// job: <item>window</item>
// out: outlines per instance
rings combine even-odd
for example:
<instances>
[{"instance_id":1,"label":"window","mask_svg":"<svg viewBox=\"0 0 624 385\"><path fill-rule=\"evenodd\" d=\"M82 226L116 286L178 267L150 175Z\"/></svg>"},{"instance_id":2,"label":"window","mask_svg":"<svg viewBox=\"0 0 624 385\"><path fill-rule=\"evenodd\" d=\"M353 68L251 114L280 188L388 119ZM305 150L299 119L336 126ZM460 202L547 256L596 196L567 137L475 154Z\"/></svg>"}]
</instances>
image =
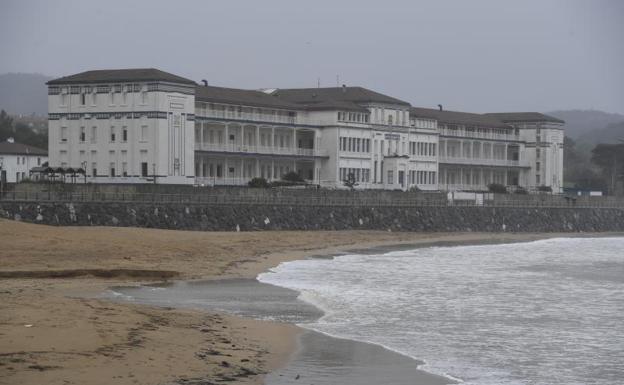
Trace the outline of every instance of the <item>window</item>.
<instances>
[{"instance_id":1,"label":"window","mask_svg":"<svg viewBox=\"0 0 624 385\"><path fill-rule=\"evenodd\" d=\"M125 105L127 104L127 88L124 88L124 90L122 94L122 104Z\"/></svg>"},{"instance_id":2,"label":"window","mask_svg":"<svg viewBox=\"0 0 624 385\"><path fill-rule=\"evenodd\" d=\"M127 163L128 162L122 162L122 175L123 177L127 177L128 176Z\"/></svg>"},{"instance_id":3,"label":"window","mask_svg":"<svg viewBox=\"0 0 624 385\"><path fill-rule=\"evenodd\" d=\"M40 166L41 164L41 159L39 156L37 159L37 165Z\"/></svg>"},{"instance_id":4,"label":"window","mask_svg":"<svg viewBox=\"0 0 624 385\"><path fill-rule=\"evenodd\" d=\"M113 126L111 126L110 131L110 142L115 142L115 127Z\"/></svg>"},{"instance_id":5,"label":"window","mask_svg":"<svg viewBox=\"0 0 624 385\"><path fill-rule=\"evenodd\" d=\"M387 173L387 183L389 184L393 184L393 170L388 170Z\"/></svg>"},{"instance_id":6,"label":"window","mask_svg":"<svg viewBox=\"0 0 624 385\"><path fill-rule=\"evenodd\" d=\"M541 181L540 179L540 175L538 175L540 174L536 175L536 184L539 185L540 185Z\"/></svg>"},{"instance_id":7,"label":"window","mask_svg":"<svg viewBox=\"0 0 624 385\"><path fill-rule=\"evenodd\" d=\"M67 142L67 127L61 127L60 138L62 142Z\"/></svg>"},{"instance_id":8,"label":"window","mask_svg":"<svg viewBox=\"0 0 624 385\"><path fill-rule=\"evenodd\" d=\"M143 177L147 177L148 175L148 163L146 162L142 162L141 165L141 176Z\"/></svg>"},{"instance_id":9,"label":"window","mask_svg":"<svg viewBox=\"0 0 624 385\"><path fill-rule=\"evenodd\" d=\"M147 93L146 89L143 89L142 93L141 91L141 104L147 104Z\"/></svg>"},{"instance_id":10,"label":"window","mask_svg":"<svg viewBox=\"0 0 624 385\"><path fill-rule=\"evenodd\" d=\"M61 96L60 105L62 106L66 106L67 104L67 97L66 90L64 90L62 94L61 92Z\"/></svg>"},{"instance_id":11,"label":"window","mask_svg":"<svg viewBox=\"0 0 624 385\"><path fill-rule=\"evenodd\" d=\"M110 175L111 177L115 177L115 163L111 162L110 165Z\"/></svg>"},{"instance_id":12,"label":"window","mask_svg":"<svg viewBox=\"0 0 624 385\"><path fill-rule=\"evenodd\" d=\"M146 125L142 125L141 128L140 136L140 140L145 143L148 139L148 126Z\"/></svg>"},{"instance_id":13,"label":"window","mask_svg":"<svg viewBox=\"0 0 624 385\"><path fill-rule=\"evenodd\" d=\"M92 105L95 106L97 105L97 94L94 89L92 96Z\"/></svg>"},{"instance_id":14,"label":"window","mask_svg":"<svg viewBox=\"0 0 624 385\"><path fill-rule=\"evenodd\" d=\"M21 164L20 163L20 158L19 155L16 159L17 161L17 165Z\"/></svg>"},{"instance_id":15,"label":"window","mask_svg":"<svg viewBox=\"0 0 624 385\"><path fill-rule=\"evenodd\" d=\"M540 162L536 162L536 171L540 171L540 166L541 166Z\"/></svg>"},{"instance_id":16,"label":"window","mask_svg":"<svg viewBox=\"0 0 624 385\"><path fill-rule=\"evenodd\" d=\"M93 126L91 130L91 135L90 139L91 143L96 143L97 141L97 127L95 126Z\"/></svg>"},{"instance_id":17,"label":"window","mask_svg":"<svg viewBox=\"0 0 624 385\"><path fill-rule=\"evenodd\" d=\"M86 136L86 130L84 126L82 127L80 127L79 141L81 142L85 142Z\"/></svg>"},{"instance_id":18,"label":"window","mask_svg":"<svg viewBox=\"0 0 624 385\"><path fill-rule=\"evenodd\" d=\"M115 94L112 88L109 94L109 103L110 105L114 105L115 103Z\"/></svg>"},{"instance_id":19,"label":"window","mask_svg":"<svg viewBox=\"0 0 624 385\"><path fill-rule=\"evenodd\" d=\"M538 148L536 148L536 159L540 159L541 154L541 150Z\"/></svg>"},{"instance_id":20,"label":"window","mask_svg":"<svg viewBox=\"0 0 624 385\"><path fill-rule=\"evenodd\" d=\"M92 176L95 177L97 176L97 164L96 162L92 162Z\"/></svg>"},{"instance_id":21,"label":"window","mask_svg":"<svg viewBox=\"0 0 624 385\"><path fill-rule=\"evenodd\" d=\"M80 94L80 102L81 106L85 106L86 104L86 93L84 92Z\"/></svg>"},{"instance_id":22,"label":"window","mask_svg":"<svg viewBox=\"0 0 624 385\"><path fill-rule=\"evenodd\" d=\"M128 131L126 126L125 125L122 129L122 142L127 142L128 135Z\"/></svg>"}]
</instances>

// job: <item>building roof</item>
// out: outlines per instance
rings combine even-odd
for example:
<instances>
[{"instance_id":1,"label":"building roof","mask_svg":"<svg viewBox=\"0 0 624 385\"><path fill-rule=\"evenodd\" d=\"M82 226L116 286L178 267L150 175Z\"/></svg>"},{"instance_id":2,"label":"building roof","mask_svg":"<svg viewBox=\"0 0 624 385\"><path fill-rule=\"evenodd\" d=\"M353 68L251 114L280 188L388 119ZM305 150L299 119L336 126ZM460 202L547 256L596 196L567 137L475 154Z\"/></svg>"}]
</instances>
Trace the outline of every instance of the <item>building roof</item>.
<instances>
[{"instance_id":1,"label":"building roof","mask_svg":"<svg viewBox=\"0 0 624 385\"><path fill-rule=\"evenodd\" d=\"M150 81L162 81L187 84L196 84L194 81L163 71L153 68L136 68L134 69L114 69L96 70L88 71L55 79L47 82L48 85L65 84L100 83L123 82Z\"/></svg>"},{"instance_id":2,"label":"building roof","mask_svg":"<svg viewBox=\"0 0 624 385\"><path fill-rule=\"evenodd\" d=\"M508 129L512 127L510 126L494 116L489 116L485 114L468 113L464 112L442 110L413 107L410 110L410 116L429 118L435 119L442 123L458 124L482 126L489 127L504 128Z\"/></svg>"},{"instance_id":3,"label":"building roof","mask_svg":"<svg viewBox=\"0 0 624 385\"><path fill-rule=\"evenodd\" d=\"M512 112L510 113L488 113L483 115L495 117L500 120L504 122L551 122L563 124L566 122L559 119L551 116L536 112Z\"/></svg>"},{"instance_id":4,"label":"building roof","mask_svg":"<svg viewBox=\"0 0 624 385\"><path fill-rule=\"evenodd\" d=\"M361 87L348 87L311 88L285 89L279 89L271 93L277 97L294 103L306 105L312 105L316 103L325 103L327 106L334 105L336 109L345 107L344 102L356 104L361 103L380 103L409 106L409 103L377 92Z\"/></svg>"},{"instance_id":5,"label":"building roof","mask_svg":"<svg viewBox=\"0 0 624 385\"><path fill-rule=\"evenodd\" d=\"M219 103L232 104L247 106L287 109L291 110L300 109L301 107L283 100L261 91L230 88L198 85L195 89L195 100L198 101Z\"/></svg>"},{"instance_id":6,"label":"building roof","mask_svg":"<svg viewBox=\"0 0 624 385\"><path fill-rule=\"evenodd\" d=\"M48 154L47 150L45 150L32 146L19 143L14 143L6 141L4 142L0 142L0 155L8 154L13 155L32 155L47 156Z\"/></svg>"}]
</instances>

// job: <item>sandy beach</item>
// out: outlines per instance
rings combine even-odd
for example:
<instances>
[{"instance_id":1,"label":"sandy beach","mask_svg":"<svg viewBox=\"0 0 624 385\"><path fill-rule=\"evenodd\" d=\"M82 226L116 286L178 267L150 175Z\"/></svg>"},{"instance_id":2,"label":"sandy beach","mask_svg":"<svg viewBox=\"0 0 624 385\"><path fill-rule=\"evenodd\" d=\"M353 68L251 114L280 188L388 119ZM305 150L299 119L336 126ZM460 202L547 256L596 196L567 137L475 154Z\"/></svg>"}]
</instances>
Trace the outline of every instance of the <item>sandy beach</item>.
<instances>
[{"instance_id":1,"label":"sandy beach","mask_svg":"<svg viewBox=\"0 0 624 385\"><path fill-rule=\"evenodd\" d=\"M400 233L361 231L327 232L283 232L215 233L130 228L78 227L53 227L0 220L0 384L149 384L198 383L208 381L248 384L262 383L263 375L283 365L295 348L299 328L288 324L267 322L199 311L126 304L92 298L112 286L168 280L250 278L281 262L313 255L338 253L346 250L398 245L440 245L526 241L558 236L562 234Z\"/></svg>"}]
</instances>

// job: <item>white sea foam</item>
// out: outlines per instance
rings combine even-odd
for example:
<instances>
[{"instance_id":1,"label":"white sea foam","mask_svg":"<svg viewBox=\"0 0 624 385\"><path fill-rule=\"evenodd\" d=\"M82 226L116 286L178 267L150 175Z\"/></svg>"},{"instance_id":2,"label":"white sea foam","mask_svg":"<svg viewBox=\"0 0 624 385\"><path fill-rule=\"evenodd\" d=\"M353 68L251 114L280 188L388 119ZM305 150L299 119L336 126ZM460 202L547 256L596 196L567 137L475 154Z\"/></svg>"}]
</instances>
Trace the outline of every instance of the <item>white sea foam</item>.
<instances>
[{"instance_id":1,"label":"white sea foam","mask_svg":"<svg viewBox=\"0 0 624 385\"><path fill-rule=\"evenodd\" d=\"M304 326L333 336L371 342L426 362L424 370L463 379L466 384L492 385L541 384L614 384L624 378L624 335L619 325L624 309L624 238L574 239L558 238L527 243L502 245L443 247L391 252L383 255L343 255L330 260L314 259L284 263L259 277L259 281L298 290L301 298L326 312L319 320Z\"/></svg>"}]
</instances>

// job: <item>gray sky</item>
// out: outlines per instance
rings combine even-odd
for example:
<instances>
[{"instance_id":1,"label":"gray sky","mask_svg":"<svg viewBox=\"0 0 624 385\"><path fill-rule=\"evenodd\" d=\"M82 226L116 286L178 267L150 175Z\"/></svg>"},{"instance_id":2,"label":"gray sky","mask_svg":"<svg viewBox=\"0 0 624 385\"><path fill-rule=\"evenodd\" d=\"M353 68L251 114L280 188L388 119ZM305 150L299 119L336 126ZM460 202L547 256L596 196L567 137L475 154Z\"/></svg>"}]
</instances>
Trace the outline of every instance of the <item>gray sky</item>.
<instances>
[{"instance_id":1,"label":"gray sky","mask_svg":"<svg viewBox=\"0 0 624 385\"><path fill-rule=\"evenodd\" d=\"M198 81L205 78L212 85L246 88L277 87L315 87L320 77L322 86L335 86L337 74L341 84L364 86L406 100L417 106L434 107L439 103L450 109L479 112L568 109L579 108L624 113L624 0L532 0L514 1L488 0L455 1L281 0L173 1L87 0L0 0L0 72L35 72L53 76L66 75L90 69L136 67L156 67Z\"/></svg>"}]
</instances>

